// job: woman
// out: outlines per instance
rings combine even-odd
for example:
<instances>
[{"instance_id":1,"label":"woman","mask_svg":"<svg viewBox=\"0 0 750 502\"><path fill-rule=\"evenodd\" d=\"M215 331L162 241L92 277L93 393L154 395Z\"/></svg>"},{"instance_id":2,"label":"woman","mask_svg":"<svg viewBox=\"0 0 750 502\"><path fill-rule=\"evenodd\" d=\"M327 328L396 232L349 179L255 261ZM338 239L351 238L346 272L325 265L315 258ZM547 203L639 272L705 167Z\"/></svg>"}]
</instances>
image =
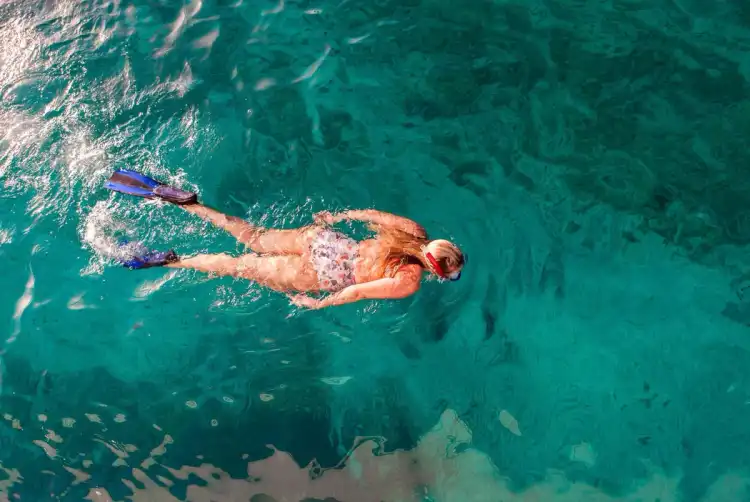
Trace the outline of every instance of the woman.
<instances>
[{"instance_id":1,"label":"woman","mask_svg":"<svg viewBox=\"0 0 750 502\"><path fill-rule=\"evenodd\" d=\"M429 240L424 229L412 220L376 210L353 210L334 215L328 212L316 213L313 225L295 229L269 229L253 225L240 218L226 215L197 202L196 194L171 187L133 171L120 170L115 173L104 186L109 189L146 198L157 198L180 205L184 209L224 229L256 253L235 257L224 254L199 255L182 259L173 252L148 252L120 261L131 269L158 266L192 269L204 272L245 278L289 295L294 305L315 309L369 299L391 299L408 297L419 289L423 270L444 279L459 280L465 257L458 247L446 240ZM376 233L373 238L358 242L329 227L343 220L356 220L367 222ZM291 292L330 292L326 298L319 299L303 294L288 294Z\"/></svg>"}]
</instances>

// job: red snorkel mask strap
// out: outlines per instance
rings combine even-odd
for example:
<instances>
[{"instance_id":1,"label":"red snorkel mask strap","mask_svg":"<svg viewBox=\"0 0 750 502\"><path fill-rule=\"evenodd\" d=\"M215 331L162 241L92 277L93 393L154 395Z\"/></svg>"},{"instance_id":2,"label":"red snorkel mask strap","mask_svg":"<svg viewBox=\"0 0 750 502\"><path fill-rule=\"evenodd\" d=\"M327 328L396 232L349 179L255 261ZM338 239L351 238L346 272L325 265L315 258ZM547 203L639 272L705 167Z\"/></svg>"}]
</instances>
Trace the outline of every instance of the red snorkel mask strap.
<instances>
[{"instance_id":1,"label":"red snorkel mask strap","mask_svg":"<svg viewBox=\"0 0 750 502\"><path fill-rule=\"evenodd\" d=\"M441 278L446 279L447 277L441 266L440 266L438 262L430 252L425 252L425 256L432 266L436 274Z\"/></svg>"}]
</instances>

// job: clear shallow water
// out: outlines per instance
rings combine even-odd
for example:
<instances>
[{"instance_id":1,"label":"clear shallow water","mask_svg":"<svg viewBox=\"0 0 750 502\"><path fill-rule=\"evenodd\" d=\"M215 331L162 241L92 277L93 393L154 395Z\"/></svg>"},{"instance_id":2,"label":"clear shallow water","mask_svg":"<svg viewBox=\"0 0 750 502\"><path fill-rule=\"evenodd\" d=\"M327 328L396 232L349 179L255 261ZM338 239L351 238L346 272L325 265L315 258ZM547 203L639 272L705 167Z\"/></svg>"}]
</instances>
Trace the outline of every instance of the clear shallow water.
<instances>
[{"instance_id":1,"label":"clear shallow water","mask_svg":"<svg viewBox=\"0 0 750 502\"><path fill-rule=\"evenodd\" d=\"M0 5L0 252L4 265L0 313L6 321L0 397L0 500L205 500L476 501L521 500L745 500L750 386L749 307L745 304L747 221L747 9L739 3L486 3L460 7L448 2L125 3L6 2ZM106 193L100 186L115 167L132 167L198 190L207 204L278 227L302 224L316 210L372 206L417 218L434 235L455 238L473 257L460 284L427 284L417 297L403 302L355 305L315 312L297 312L283 298L243 282L155 270L134 273L112 266L105 256L110 235L120 232L156 247L174 246L180 253L240 251L232 239L173 208Z\"/></svg>"}]
</instances>

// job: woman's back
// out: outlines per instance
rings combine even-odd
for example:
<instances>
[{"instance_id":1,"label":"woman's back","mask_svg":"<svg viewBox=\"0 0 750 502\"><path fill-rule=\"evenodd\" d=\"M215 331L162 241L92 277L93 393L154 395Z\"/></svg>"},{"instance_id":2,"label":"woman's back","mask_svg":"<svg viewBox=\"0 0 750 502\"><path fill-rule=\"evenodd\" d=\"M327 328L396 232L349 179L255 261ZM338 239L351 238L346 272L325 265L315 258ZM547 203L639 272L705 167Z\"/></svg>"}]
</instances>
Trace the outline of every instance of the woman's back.
<instances>
[{"instance_id":1,"label":"woman's back","mask_svg":"<svg viewBox=\"0 0 750 502\"><path fill-rule=\"evenodd\" d=\"M384 254L388 254L390 250L386 243L382 240L376 237L364 240L359 242L359 251L357 259L355 262L355 275L357 283L363 283L383 278L384 275L382 270L380 270L379 263ZM421 274L422 268L419 264L413 263L407 263L398 268L406 272L408 270L417 274L417 278Z\"/></svg>"},{"instance_id":2,"label":"woman's back","mask_svg":"<svg viewBox=\"0 0 750 502\"><path fill-rule=\"evenodd\" d=\"M382 247L376 238L371 238L359 242L359 251L358 256L355 262L355 276L358 283L367 282L381 277L372 277L379 274L375 270L378 257L381 251Z\"/></svg>"}]
</instances>

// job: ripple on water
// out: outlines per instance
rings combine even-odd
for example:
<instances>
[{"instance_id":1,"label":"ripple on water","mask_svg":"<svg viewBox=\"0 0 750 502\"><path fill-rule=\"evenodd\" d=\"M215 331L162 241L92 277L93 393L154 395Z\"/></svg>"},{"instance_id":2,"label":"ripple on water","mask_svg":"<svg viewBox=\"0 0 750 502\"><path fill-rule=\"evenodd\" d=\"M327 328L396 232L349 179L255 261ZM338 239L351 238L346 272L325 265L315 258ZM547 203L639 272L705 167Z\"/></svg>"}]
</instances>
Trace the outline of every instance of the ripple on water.
<instances>
[{"instance_id":1,"label":"ripple on water","mask_svg":"<svg viewBox=\"0 0 750 502\"><path fill-rule=\"evenodd\" d=\"M14 233L14 229L10 228L0 228L0 246L12 243Z\"/></svg>"},{"instance_id":2,"label":"ripple on water","mask_svg":"<svg viewBox=\"0 0 750 502\"><path fill-rule=\"evenodd\" d=\"M105 270L120 254L119 237L191 252L244 251L176 208L104 192L100 184L114 167L134 167L173 183L201 185L201 199L271 227L307 224L312 209L362 203L411 211L436 230L468 236L502 260L493 262L502 275L508 219L526 228L526 212L497 192L514 166L540 170L545 182L557 166L531 159L535 152L557 158L580 154L578 142L596 143L598 136L583 126L612 105L589 100L597 85L570 89L558 77L568 63L576 67L571 82L585 73L581 42L565 32L578 14L567 8L560 20L553 1L532 13L500 2L483 3L479 25L473 26L474 7L447 2L357 2L221 1L90 1L0 2L0 257L9 259L5 309L12 334L36 341L24 354L15 343L0 364L4 418L2 438L13 437L11 454L0 450L0 501L9 493L35 500L66 481L84 490L55 496L95 500L132 499L174 499L168 487L187 480L190 500L213 500L217 493L248 501L261 490L281 500L300 496L354 500L479 499L616 500L597 488L553 474L521 493L513 492L467 426L451 412L444 413L434 429L418 437L414 417L437 417L428 398L439 395L441 411L468 386L507 395L535 373L511 378L499 389L491 373L460 366L449 376L440 358L460 360L456 343L475 334L465 296L478 282L442 287L427 283L415 301L373 303L292 317L255 286L199 276L179 284L177 272ZM241 456L257 483L227 473L228 455L212 459L202 435L263 441L266 427L287 427L287 406L317 408L305 416L328 420L371 400L388 379L407 382L388 419L414 434L414 448L382 452L386 437L356 445L336 469L326 469L276 449L264 460ZM551 389L543 417L560 424L563 458L598 471L620 438L610 438L597 425L612 419L585 386L559 384L588 376L566 369L539 377ZM521 445L519 473L551 449L540 439L529 392L525 406L502 395L489 407L477 397L477 416L499 431L503 446ZM634 499L676 498L676 476L647 472ZM676 91L683 99L697 73L718 79L734 70L692 67L689 75L669 67L687 86ZM688 127L712 110L689 98L703 112L684 118L665 97L662 114ZM87 401L103 381L113 384L111 407L89 407ZM45 372L44 355L74 354L65 370ZM527 352L513 371L542 371L543 363ZM546 40L528 38L537 22L557 25ZM319 397L350 395L352 406L335 408ZM541 199L542 184L536 180L523 186ZM556 129L557 143L542 138L545 128ZM494 39L533 41L491 46ZM713 150L710 144L697 153L707 162ZM671 473L681 468L680 459L669 459ZM430 28L437 10L446 22ZM249 419L255 428L229 427ZM490 302L489 310L507 302L504 297ZM516 54L543 54L531 62ZM32 260L34 273L26 274L25 259ZM257 418L271 417L269 425L257 426ZM663 18L644 15L646 26ZM556 314L540 305L539 317ZM491 371L511 373L499 362ZM601 14L615 20L617 8ZM483 43L463 43L476 34ZM570 52L578 61L558 60ZM557 198L568 197L561 182ZM442 377L456 381L449 390ZM629 483L633 473L619 473Z\"/></svg>"}]
</instances>

